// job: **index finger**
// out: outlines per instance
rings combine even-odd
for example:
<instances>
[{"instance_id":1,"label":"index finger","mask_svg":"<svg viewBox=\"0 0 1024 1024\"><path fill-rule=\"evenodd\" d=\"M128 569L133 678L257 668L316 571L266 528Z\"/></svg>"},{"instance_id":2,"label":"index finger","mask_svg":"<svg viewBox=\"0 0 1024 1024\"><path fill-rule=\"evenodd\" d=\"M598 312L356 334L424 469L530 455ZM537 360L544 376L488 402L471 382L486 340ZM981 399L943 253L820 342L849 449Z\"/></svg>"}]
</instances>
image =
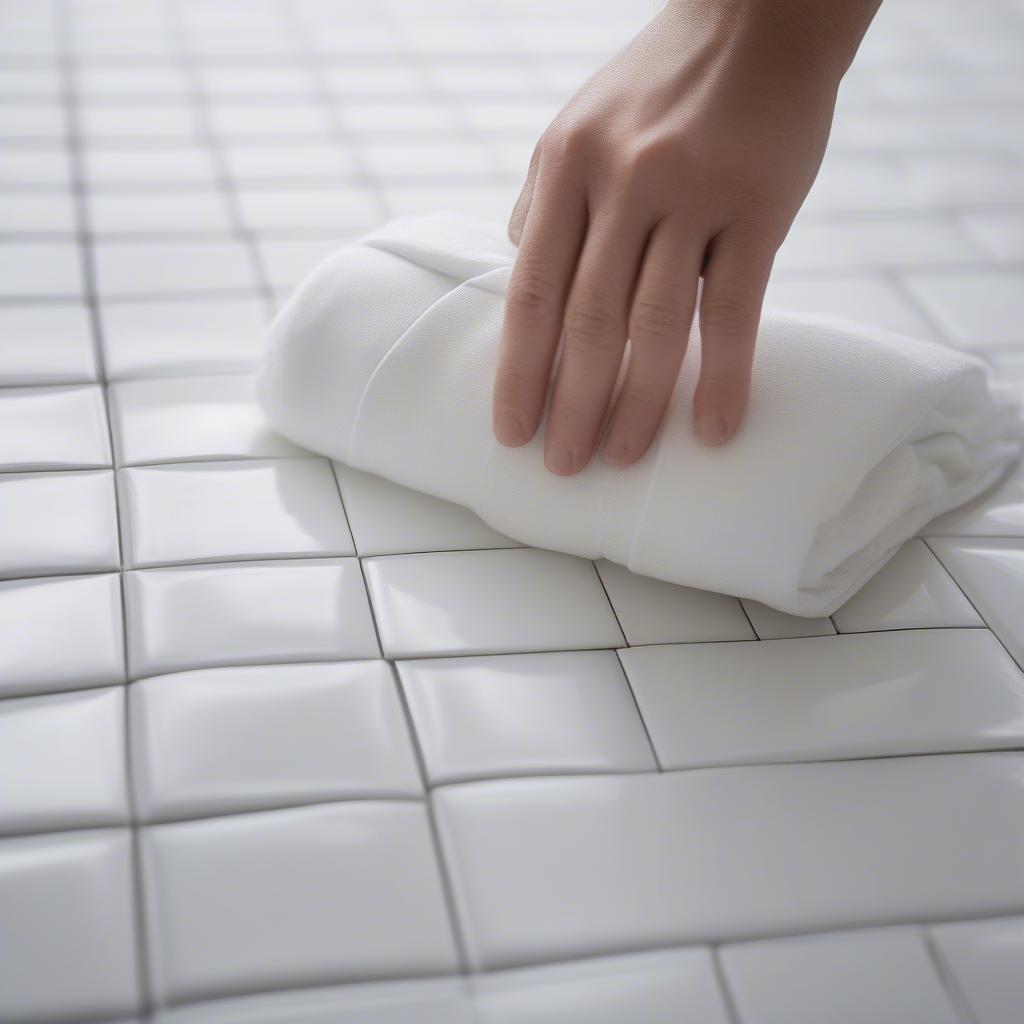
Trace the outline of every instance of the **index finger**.
<instances>
[{"instance_id":1,"label":"index finger","mask_svg":"<svg viewBox=\"0 0 1024 1024\"><path fill-rule=\"evenodd\" d=\"M508 285L492 408L492 429L499 443L511 446L524 445L536 432L543 410L551 366L561 333L565 302L583 239L586 222L586 204L581 186L571 181L564 172L546 171L542 156L515 264Z\"/></svg>"}]
</instances>

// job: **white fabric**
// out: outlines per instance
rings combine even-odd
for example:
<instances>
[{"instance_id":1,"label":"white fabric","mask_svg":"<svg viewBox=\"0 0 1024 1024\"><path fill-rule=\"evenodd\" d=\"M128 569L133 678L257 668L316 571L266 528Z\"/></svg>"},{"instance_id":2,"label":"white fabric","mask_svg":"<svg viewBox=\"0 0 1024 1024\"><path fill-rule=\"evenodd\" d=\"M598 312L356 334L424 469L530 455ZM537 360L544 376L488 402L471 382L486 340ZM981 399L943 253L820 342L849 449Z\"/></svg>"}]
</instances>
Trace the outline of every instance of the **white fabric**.
<instances>
[{"instance_id":1,"label":"white fabric","mask_svg":"<svg viewBox=\"0 0 1024 1024\"><path fill-rule=\"evenodd\" d=\"M664 423L649 453L627 470L612 469L596 458L576 477L556 477L542 466L542 432L523 448L504 448L491 437L490 409L505 286L515 251L501 229L449 213L396 221L328 257L289 300L272 327L270 349L259 381L262 404L274 428L300 445L416 489L467 506L494 528L527 544L623 563L635 572L690 586L750 597L787 612L809 616L829 614L844 602L929 520L980 493L1021 453L1020 413L1013 400L990 383L984 363L952 350L827 318L769 311L761 322L748 416L732 443L704 449L691 434L691 402L700 360L696 331Z\"/></svg>"}]
</instances>

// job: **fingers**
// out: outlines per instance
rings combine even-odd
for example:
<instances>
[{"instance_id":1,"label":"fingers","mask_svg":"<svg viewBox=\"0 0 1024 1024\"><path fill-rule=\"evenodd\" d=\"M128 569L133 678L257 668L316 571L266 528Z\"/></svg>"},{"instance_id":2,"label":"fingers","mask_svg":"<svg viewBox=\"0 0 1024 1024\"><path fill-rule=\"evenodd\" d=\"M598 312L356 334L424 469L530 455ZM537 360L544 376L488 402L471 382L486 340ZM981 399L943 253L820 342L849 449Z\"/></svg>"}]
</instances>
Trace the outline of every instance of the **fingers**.
<instances>
[{"instance_id":1,"label":"fingers","mask_svg":"<svg viewBox=\"0 0 1024 1024\"><path fill-rule=\"evenodd\" d=\"M593 452L622 360L627 337L629 301L649 228L649 220L625 219L617 214L596 219L588 230L566 306L564 324L565 338L554 384L545 435L545 464L550 471L560 475L570 475L585 467Z\"/></svg>"},{"instance_id":2,"label":"fingers","mask_svg":"<svg viewBox=\"0 0 1024 1024\"><path fill-rule=\"evenodd\" d=\"M540 149L539 144L532 153L526 180L513 208L508 225L508 237L516 245L520 244L524 226L532 201L535 186Z\"/></svg>"},{"instance_id":3,"label":"fingers","mask_svg":"<svg viewBox=\"0 0 1024 1024\"><path fill-rule=\"evenodd\" d=\"M734 226L725 230L712 241L700 303L701 351L701 372L694 400L694 428L698 439L705 445L717 445L728 441L739 427L747 404L756 337L764 294L773 261L774 248L754 232Z\"/></svg>"},{"instance_id":4,"label":"fingers","mask_svg":"<svg viewBox=\"0 0 1024 1024\"><path fill-rule=\"evenodd\" d=\"M511 446L523 445L534 435L543 412L551 365L561 333L566 298L586 226L586 205L582 189L565 174L555 169L547 173L541 160L524 224L518 253L508 286L492 406L492 429L499 443Z\"/></svg>"},{"instance_id":5,"label":"fingers","mask_svg":"<svg viewBox=\"0 0 1024 1024\"><path fill-rule=\"evenodd\" d=\"M640 458L653 440L673 390L685 352L693 316L697 285L704 253L705 235L696 233L683 223L663 220L655 228L649 240L633 298L629 321L630 359L623 386L615 405L602 449L602 457L614 466L625 466Z\"/></svg>"}]
</instances>

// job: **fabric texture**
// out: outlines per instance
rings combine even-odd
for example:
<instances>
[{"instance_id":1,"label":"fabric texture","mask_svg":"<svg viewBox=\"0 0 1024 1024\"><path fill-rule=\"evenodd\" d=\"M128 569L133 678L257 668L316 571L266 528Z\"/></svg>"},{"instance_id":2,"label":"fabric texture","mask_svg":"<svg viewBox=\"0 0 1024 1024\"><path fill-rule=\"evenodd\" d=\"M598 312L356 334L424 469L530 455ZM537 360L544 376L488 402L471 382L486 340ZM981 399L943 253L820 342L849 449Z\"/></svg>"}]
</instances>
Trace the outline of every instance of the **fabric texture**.
<instances>
[{"instance_id":1,"label":"fabric texture","mask_svg":"<svg viewBox=\"0 0 1024 1024\"><path fill-rule=\"evenodd\" d=\"M766 311L760 326L748 414L732 443L705 449L693 437L690 408L699 369L700 340L696 327L663 424L648 454L626 470L611 468L596 458L578 476L556 477L542 465L543 430L521 449L504 448L491 436L490 409L505 288L516 252L502 229L451 212L395 221L326 258L297 290L276 318L258 384L261 402L274 429L306 448L474 510L489 526L530 545L621 563L635 572L680 584L748 597L793 614L818 617L836 610L930 519L974 497L998 478L1022 451L1020 406L988 376L984 363L954 350L826 317Z\"/></svg>"}]
</instances>

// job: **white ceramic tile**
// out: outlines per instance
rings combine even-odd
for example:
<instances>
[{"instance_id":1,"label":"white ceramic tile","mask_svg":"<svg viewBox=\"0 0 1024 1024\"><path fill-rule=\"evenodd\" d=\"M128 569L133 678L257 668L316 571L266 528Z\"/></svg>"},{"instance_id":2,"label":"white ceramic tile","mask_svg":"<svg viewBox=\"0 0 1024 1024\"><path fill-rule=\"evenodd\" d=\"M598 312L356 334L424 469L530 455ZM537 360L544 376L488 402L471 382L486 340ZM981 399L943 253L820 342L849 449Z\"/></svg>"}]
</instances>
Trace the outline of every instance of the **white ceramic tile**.
<instances>
[{"instance_id":1,"label":"white ceramic tile","mask_svg":"<svg viewBox=\"0 0 1024 1024\"><path fill-rule=\"evenodd\" d=\"M107 303L101 309L102 335L108 379L226 373L237 373L254 369L263 350L267 316L263 303L255 297L198 301Z\"/></svg>"},{"instance_id":2,"label":"white ceramic tile","mask_svg":"<svg viewBox=\"0 0 1024 1024\"><path fill-rule=\"evenodd\" d=\"M515 547L520 545L489 527L474 513L465 508L399 485L372 474L335 463L334 468L358 549L361 555Z\"/></svg>"},{"instance_id":3,"label":"white ceramic tile","mask_svg":"<svg viewBox=\"0 0 1024 1024\"><path fill-rule=\"evenodd\" d=\"M472 964L487 969L559 957L594 955L628 949L910 920L974 915L1024 902L1024 820L1019 812L1024 793L1024 764L1016 753L890 759L620 776L502 780L443 787L432 796Z\"/></svg>"},{"instance_id":4,"label":"white ceramic tile","mask_svg":"<svg viewBox=\"0 0 1024 1024\"><path fill-rule=\"evenodd\" d=\"M304 103L296 102L283 103L279 102L244 103L215 101L209 105L209 115L214 133L222 138L239 137L251 137L289 140L296 138L326 139L330 135L331 125L327 110L313 102Z\"/></svg>"},{"instance_id":5,"label":"white ceramic tile","mask_svg":"<svg viewBox=\"0 0 1024 1024\"><path fill-rule=\"evenodd\" d=\"M403 661L397 664L431 782L442 783L485 777L582 772L651 771L657 767L634 702L614 651L582 651Z\"/></svg>"},{"instance_id":6,"label":"white ceramic tile","mask_svg":"<svg viewBox=\"0 0 1024 1024\"><path fill-rule=\"evenodd\" d=\"M997 260L1009 262L1024 259L1024 211L1002 210L998 211L981 211L965 215L963 221L967 231L985 251Z\"/></svg>"},{"instance_id":7,"label":"white ceramic tile","mask_svg":"<svg viewBox=\"0 0 1024 1024\"><path fill-rule=\"evenodd\" d=\"M480 654L621 646L623 639L593 566L589 561L548 551L522 549L378 556L363 562L387 657L410 657L451 654Z\"/></svg>"},{"instance_id":8,"label":"white ceramic tile","mask_svg":"<svg viewBox=\"0 0 1024 1024\"><path fill-rule=\"evenodd\" d=\"M327 143L310 140L295 140L286 146L270 143L224 139L223 149L225 162L232 179L240 184L274 183L278 184L314 181L326 182L342 180L353 175L357 167L352 150L335 143Z\"/></svg>"},{"instance_id":9,"label":"white ceramic tile","mask_svg":"<svg viewBox=\"0 0 1024 1024\"><path fill-rule=\"evenodd\" d=\"M80 573L116 569L120 567L113 478L111 470L50 473L0 473L0 578Z\"/></svg>"},{"instance_id":10,"label":"white ceramic tile","mask_svg":"<svg viewBox=\"0 0 1024 1024\"><path fill-rule=\"evenodd\" d=\"M898 928L782 939L725 946L720 953L725 975L741 1019L762 1024L860 1024L960 1024L960 1019L931 960L920 929Z\"/></svg>"},{"instance_id":11,"label":"white ceramic tile","mask_svg":"<svg viewBox=\"0 0 1024 1024\"><path fill-rule=\"evenodd\" d=\"M1024 666L1024 592L1024 544L1020 540L935 538L929 542L932 549L978 610L986 622L1018 662Z\"/></svg>"},{"instance_id":12,"label":"white ceramic tile","mask_svg":"<svg viewBox=\"0 0 1024 1024\"><path fill-rule=\"evenodd\" d=\"M42 193L15 191L0 191L0 233L33 234L39 233L69 235L74 234L76 227L75 214L70 195L58 191ZM0 106L0 113L6 108Z\"/></svg>"},{"instance_id":13,"label":"white ceramic tile","mask_svg":"<svg viewBox=\"0 0 1024 1024\"><path fill-rule=\"evenodd\" d=\"M970 537L981 536L1010 537L1024 537L1024 464L1019 464L994 487L978 498L930 522L921 532L927 537L948 536Z\"/></svg>"},{"instance_id":14,"label":"white ceramic tile","mask_svg":"<svg viewBox=\"0 0 1024 1024\"><path fill-rule=\"evenodd\" d=\"M82 293L82 275L77 247L71 242L0 242L0 296L20 298L43 297L47 298L79 297Z\"/></svg>"},{"instance_id":15,"label":"white ceramic tile","mask_svg":"<svg viewBox=\"0 0 1024 1024\"><path fill-rule=\"evenodd\" d=\"M262 458L308 454L270 430L257 404L250 376L193 376L117 382L109 387L108 397L118 463L124 465L178 461L196 461L242 458Z\"/></svg>"},{"instance_id":16,"label":"white ceramic tile","mask_svg":"<svg viewBox=\"0 0 1024 1024\"><path fill-rule=\"evenodd\" d=\"M829 618L807 618L788 614L750 599L743 599L741 603L748 618L759 638L764 640L814 636L833 635L836 631Z\"/></svg>"},{"instance_id":17,"label":"white ceramic tile","mask_svg":"<svg viewBox=\"0 0 1024 1024\"><path fill-rule=\"evenodd\" d=\"M130 697L135 785L140 816L148 820L224 813L340 799L418 795L423 789L390 667L380 660L360 662L209 669L150 678L132 684Z\"/></svg>"},{"instance_id":18,"label":"white ceramic tile","mask_svg":"<svg viewBox=\"0 0 1024 1024\"><path fill-rule=\"evenodd\" d=\"M87 101L99 98L107 99L141 97L148 101L160 98L173 98L185 101L189 94L189 82L186 70L173 65L165 66L154 63L136 65L128 64L122 66L115 63L86 63L76 69L76 84L79 94ZM120 16L119 21L127 15L129 10L121 5L112 5L110 10Z\"/></svg>"},{"instance_id":19,"label":"white ceramic tile","mask_svg":"<svg viewBox=\"0 0 1024 1024\"><path fill-rule=\"evenodd\" d=\"M75 386L23 387L0 390L0 467L21 469L90 468L111 465L109 434L102 390L98 385Z\"/></svg>"},{"instance_id":20,"label":"white ceramic tile","mask_svg":"<svg viewBox=\"0 0 1024 1024\"><path fill-rule=\"evenodd\" d=\"M90 227L95 235L124 234L229 233L232 227L230 212L223 194L212 189L207 191L196 190L173 192L110 193L90 194L87 203Z\"/></svg>"},{"instance_id":21,"label":"white ceramic tile","mask_svg":"<svg viewBox=\"0 0 1024 1024\"><path fill-rule=\"evenodd\" d=\"M977 1024L1017 1024L1024 1001L1024 972L1020 969L1024 959L1024 917L1009 918L939 925L930 930L936 950Z\"/></svg>"},{"instance_id":22,"label":"white ceramic tile","mask_svg":"<svg viewBox=\"0 0 1024 1024\"><path fill-rule=\"evenodd\" d=\"M630 645L725 640L757 639L738 599L724 595L679 586L635 574L620 565L603 560L595 563L618 620Z\"/></svg>"},{"instance_id":23,"label":"white ceramic tile","mask_svg":"<svg viewBox=\"0 0 1024 1024\"><path fill-rule=\"evenodd\" d=\"M88 576L16 580L0 583L0 696L82 688L118 682L124 680L122 609L120 580L116 574Z\"/></svg>"},{"instance_id":24,"label":"white ceramic tile","mask_svg":"<svg viewBox=\"0 0 1024 1024\"><path fill-rule=\"evenodd\" d=\"M259 97L267 99L297 96L308 97L315 93L316 82L311 68L300 66L275 67L271 65L247 67L212 65L202 65L199 70L204 90L210 97Z\"/></svg>"},{"instance_id":25,"label":"white ceramic tile","mask_svg":"<svg viewBox=\"0 0 1024 1024\"><path fill-rule=\"evenodd\" d=\"M94 249L98 293L104 297L158 296L165 293L199 293L240 290L253 291L259 286L252 265L244 246L237 241L142 242L100 241Z\"/></svg>"},{"instance_id":26,"label":"white ceramic tile","mask_svg":"<svg viewBox=\"0 0 1024 1024\"><path fill-rule=\"evenodd\" d=\"M271 283L275 288L290 289L298 285L324 257L344 243L345 239L333 236L298 239L284 239L275 237L262 240L258 246L261 259Z\"/></svg>"},{"instance_id":27,"label":"white ceramic tile","mask_svg":"<svg viewBox=\"0 0 1024 1024\"><path fill-rule=\"evenodd\" d=\"M62 142L66 132L64 111L59 103L37 102L29 104L5 103L0 109L0 132L8 143L15 141L26 143Z\"/></svg>"},{"instance_id":28,"label":"white ceramic tile","mask_svg":"<svg viewBox=\"0 0 1024 1024\"><path fill-rule=\"evenodd\" d=\"M0 186L35 186L46 185L56 187L68 188L70 182L69 155L62 149L5 149L3 164L0 168Z\"/></svg>"},{"instance_id":29,"label":"white ceramic tile","mask_svg":"<svg viewBox=\"0 0 1024 1024\"><path fill-rule=\"evenodd\" d=\"M81 109L81 130L84 137L90 141L105 140L130 140L142 143L158 142L164 140L195 140L197 136L197 126L194 109L188 103L175 104L133 105L113 105L85 104Z\"/></svg>"},{"instance_id":30,"label":"white ceramic tile","mask_svg":"<svg viewBox=\"0 0 1024 1024\"><path fill-rule=\"evenodd\" d=\"M82 147L82 157L85 180L94 187L144 186L201 186L214 187L218 178L212 151L196 145L178 144L174 145L148 145L140 149L110 148L95 145Z\"/></svg>"},{"instance_id":31,"label":"white ceramic tile","mask_svg":"<svg viewBox=\"0 0 1024 1024\"><path fill-rule=\"evenodd\" d=\"M360 983L221 999L157 1013L154 1018L155 1024L302 1024L451 1024L480 1024L467 992L467 986L462 978L438 977L439 978Z\"/></svg>"},{"instance_id":32,"label":"white ceramic tile","mask_svg":"<svg viewBox=\"0 0 1024 1024\"><path fill-rule=\"evenodd\" d=\"M944 272L914 274L907 278L907 287L936 320L953 342L964 348L981 348L991 345L1024 344L1024 271L981 270L972 272L962 270L955 273Z\"/></svg>"},{"instance_id":33,"label":"white ceramic tile","mask_svg":"<svg viewBox=\"0 0 1024 1024\"><path fill-rule=\"evenodd\" d=\"M379 657L379 653L362 578L355 558L279 563L235 563L209 567L136 570L125 575L130 673L132 678L201 667L278 662L344 660Z\"/></svg>"},{"instance_id":34,"label":"white ceramic tile","mask_svg":"<svg viewBox=\"0 0 1024 1024\"><path fill-rule=\"evenodd\" d=\"M407 63L396 64L386 63L360 65L352 63L329 66L324 76L329 89L342 95L371 99L392 95L405 100L409 94L415 94L424 87L423 75L418 68Z\"/></svg>"},{"instance_id":35,"label":"white ceramic tile","mask_svg":"<svg viewBox=\"0 0 1024 1024\"><path fill-rule=\"evenodd\" d=\"M173 464L120 470L122 525L127 563L134 568L179 563L282 557L355 554L329 461L319 458Z\"/></svg>"},{"instance_id":36,"label":"white ceramic tile","mask_svg":"<svg viewBox=\"0 0 1024 1024\"><path fill-rule=\"evenodd\" d=\"M0 962L0 988L4 1017L12 1021L78 1020L129 1015L139 1008L132 899L130 838L127 830L101 830L0 840L0 920L11 926Z\"/></svg>"},{"instance_id":37,"label":"white ceramic tile","mask_svg":"<svg viewBox=\"0 0 1024 1024\"><path fill-rule=\"evenodd\" d=\"M1024 735L1024 676L988 630L937 630L766 641L756 644L679 645L641 648L621 652L622 661L662 764L667 768L993 749L1020 746Z\"/></svg>"},{"instance_id":38,"label":"white ceramic tile","mask_svg":"<svg viewBox=\"0 0 1024 1024\"><path fill-rule=\"evenodd\" d=\"M717 982L710 952L701 947L641 953L493 973L483 976L475 987L475 1002L481 1024L620 1024L627 1019L649 1024L675 1024L682 1021L704 1024L730 1024L730 1018Z\"/></svg>"},{"instance_id":39,"label":"white ceramic tile","mask_svg":"<svg viewBox=\"0 0 1024 1024\"><path fill-rule=\"evenodd\" d=\"M372 191L361 187L335 185L331 187L316 187L263 189L247 186L239 189L238 194L243 224L254 231L275 230L294 231L303 229L332 230L338 229L359 232L370 229L381 219L382 212Z\"/></svg>"},{"instance_id":40,"label":"white ceramic tile","mask_svg":"<svg viewBox=\"0 0 1024 1024\"><path fill-rule=\"evenodd\" d=\"M346 803L149 827L142 836L148 924L159 1000L169 1002L230 994L371 978L455 971L457 962L425 811L419 801Z\"/></svg>"},{"instance_id":41,"label":"white ceramic tile","mask_svg":"<svg viewBox=\"0 0 1024 1024\"><path fill-rule=\"evenodd\" d=\"M815 278L774 275L769 284L765 298L765 307L844 317L851 320L876 326L901 334L934 339L936 334L934 328L898 290L894 284L880 277L854 276Z\"/></svg>"},{"instance_id":42,"label":"white ceramic tile","mask_svg":"<svg viewBox=\"0 0 1024 1024\"><path fill-rule=\"evenodd\" d=\"M120 824L128 820L124 739L124 687L117 687L0 701L0 777L5 780L3 803L0 807L0 834Z\"/></svg>"},{"instance_id":43,"label":"white ceramic tile","mask_svg":"<svg viewBox=\"0 0 1024 1024\"><path fill-rule=\"evenodd\" d=\"M0 305L0 336L6 340L0 347L0 386L60 384L90 382L98 378L88 313L84 305Z\"/></svg>"},{"instance_id":44,"label":"white ceramic tile","mask_svg":"<svg viewBox=\"0 0 1024 1024\"><path fill-rule=\"evenodd\" d=\"M952 219L934 216L894 216L867 219L855 218L799 218L776 256L774 267L785 271L849 270L956 263L975 257L978 249Z\"/></svg>"},{"instance_id":45,"label":"white ceramic tile","mask_svg":"<svg viewBox=\"0 0 1024 1024\"><path fill-rule=\"evenodd\" d=\"M917 538L905 544L890 561L832 616L838 631L845 632L932 627L976 627L985 625L963 593L924 543Z\"/></svg>"},{"instance_id":46,"label":"white ceramic tile","mask_svg":"<svg viewBox=\"0 0 1024 1024\"><path fill-rule=\"evenodd\" d=\"M422 214L441 208L454 210L464 214L503 223L507 222L518 194L520 184L485 185L463 184L413 186L409 185L389 185L385 183L381 186L381 190L395 216Z\"/></svg>"},{"instance_id":47,"label":"white ceramic tile","mask_svg":"<svg viewBox=\"0 0 1024 1024\"><path fill-rule=\"evenodd\" d=\"M463 140L448 140L437 142L412 142L401 140L366 141L360 148L361 159L371 175L380 178L434 178L444 182L466 178L477 179L496 169L495 160L488 146L483 141L471 143Z\"/></svg>"}]
</instances>

